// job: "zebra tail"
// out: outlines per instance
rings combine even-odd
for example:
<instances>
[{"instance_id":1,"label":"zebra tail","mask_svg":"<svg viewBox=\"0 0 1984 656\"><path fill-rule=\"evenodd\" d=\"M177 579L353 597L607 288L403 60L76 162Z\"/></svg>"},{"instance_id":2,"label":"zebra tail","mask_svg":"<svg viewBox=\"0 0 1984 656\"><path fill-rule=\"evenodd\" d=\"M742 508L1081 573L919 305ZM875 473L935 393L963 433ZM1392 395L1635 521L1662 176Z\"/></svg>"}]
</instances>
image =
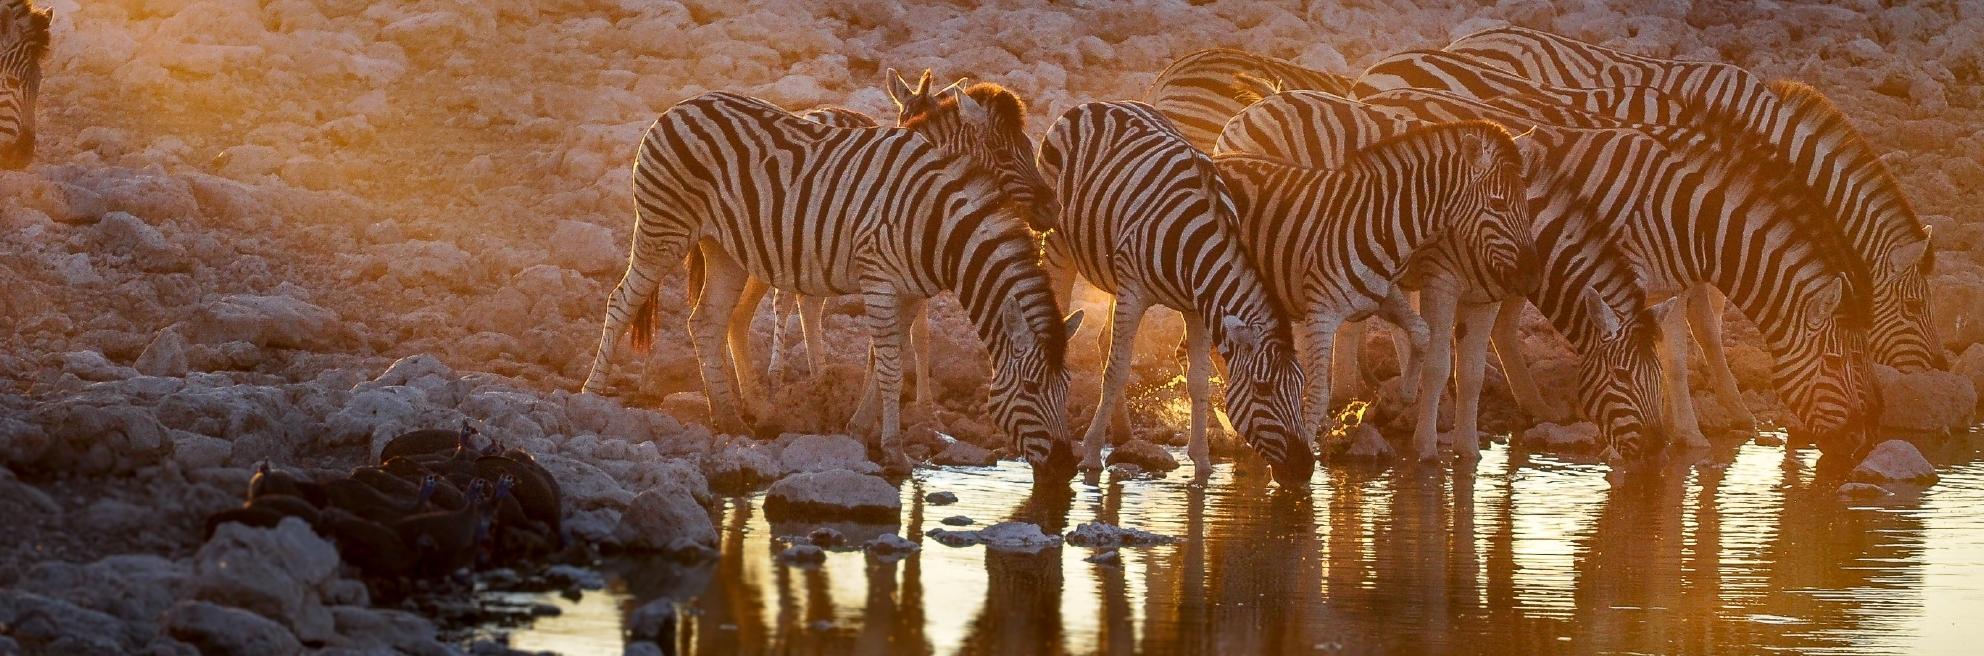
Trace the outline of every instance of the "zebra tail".
<instances>
[{"instance_id":1,"label":"zebra tail","mask_svg":"<svg viewBox=\"0 0 1984 656\"><path fill-rule=\"evenodd\" d=\"M659 309L658 296L660 288L658 283L633 311L629 329L630 335L629 346L636 354L647 354L651 349L656 325L659 320ZM685 266L687 270L687 293L688 307L695 307L699 300L705 264L700 248L691 248L685 258Z\"/></svg>"}]
</instances>

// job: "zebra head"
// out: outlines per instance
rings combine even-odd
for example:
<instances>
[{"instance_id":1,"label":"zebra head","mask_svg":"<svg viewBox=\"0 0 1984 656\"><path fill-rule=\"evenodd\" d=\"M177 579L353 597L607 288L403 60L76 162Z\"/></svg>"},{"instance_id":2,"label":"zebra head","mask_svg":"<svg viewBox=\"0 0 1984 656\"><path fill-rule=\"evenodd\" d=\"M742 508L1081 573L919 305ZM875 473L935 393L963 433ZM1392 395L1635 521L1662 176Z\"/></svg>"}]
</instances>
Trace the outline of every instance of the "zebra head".
<instances>
[{"instance_id":1,"label":"zebra head","mask_svg":"<svg viewBox=\"0 0 1984 656\"><path fill-rule=\"evenodd\" d=\"M898 126L916 132L950 155L962 157L997 181L1006 198L1036 231L1051 230L1060 213L1054 194L1035 165L1035 144L1025 133L1025 105L1018 96L998 84L980 83L966 87L962 79L941 90L931 92L932 72L925 70L914 88L893 69L889 70L888 90L898 109Z\"/></svg>"},{"instance_id":2,"label":"zebra head","mask_svg":"<svg viewBox=\"0 0 1984 656\"><path fill-rule=\"evenodd\" d=\"M1278 319L1251 321L1229 314L1221 319L1217 341L1220 352L1227 363L1226 406L1237 431L1270 462L1274 478L1285 488L1305 487L1314 472L1315 458L1309 440L1303 438L1300 429L1300 401L1304 383L1303 374L1297 366L1290 333L1285 323Z\"/></svg>"},{"instance_id":3,"label":"zebra head","mask_svg":"<svg viewBox=\"0 0 1984 656\"><path fill-rule=\"evenodd\" d=\"M8 169L22 169L31 161L35 143L35 104L41 79L41 64L49 50L51 11L35 8L30 0L8 0L0 9L0 167Z\"/></svg>"},{"instance_id":4,"label":"zebra head","mask_svg":"<svg viewBox=\"0 0 1984 656\"><path fill-rule=\"evenodd\" d=\"M1913 372L1928 369L1947 370L1949 363L1930 317L1928 275L1934 268L1934 254L1926 233L1923 239L1899 245L1889 250L1884 261L1871 262L1873 314L1872 355L1875 362L1889 365L1903 372Z\"/></svg>"},{"instance_id":5,"label":"zebra head","mask_svg":"<svg viewBox=\"0 0 1984 656\"><path fill-rule=\"evenodd\" d=\"M1580 353L1577 371L1578 401L1585 416L1600 428L1599 443L1606 446L1607 459L1616 463L1640 461L1659 453L1669 438L1657 350L1661 336L1660 321L1677 303L1674 298L1630 314L1619 313L1594 289L1586 288L1581 295L1584 311L1597 329L1595 342Z\"/></svg>"},{"instance_id":6,"label":"zebra head","mask_svg":"<svg viewBox=\"0 0 1984 656\"><path fill-rule=\"evenodd\" d=\"M1074 476L1078 462L1067 417L1067 393L1070 377L1065 367L1066 338L1079 328L1083 315L1079 310L1062 319L1049 317L1047 326L1032 325L1018 297L1000 301L1000 322L1005 332L1003 341L994 345L995 366L988 395L990 416L1014 441L1035 472L1035 482L1066 482ZM1052 296L1037 296L1050 304Z\"/></svg>"},{"instance_id":7,"label":"zebra head","mask_svg":"<svg viewBox=\"0 0 1984 656\"><path fill-rule=\"evenodd\" d=\"M1540 276L1538 258L1534 244L1532 210L1526 194L1521 150L1506 132L1496 128L1497 135L1469 134L1462 139L1461 158L1469 182L1462 187L1463 198L1455 206L1458 210L1457 218L1479 217L1474 220L1457 220L1457 241L1465 249L1478 254L1487 268L1486 279L1504 281L1510 291L1520 296L1535 287Z\"/></svg>"},{"instance_id":8,"label":"zebra head","mask_svg":"<svg viewBox=\"0 0 1984 656\"><path fill-rule=\"evenodd\" d=\"M1839 273L1788 302L1791 320L1799 324L1767 335L1777 356L1772 375L1790 413L1789 431L1810 439L1825 455L1840 455L1845 463L1856 463L1876 439L1884 403L1874 379L1868 349L1869 303L1864 292L1865 277L1855 286L1846 273Z\"/></svg>"}]
</instances>

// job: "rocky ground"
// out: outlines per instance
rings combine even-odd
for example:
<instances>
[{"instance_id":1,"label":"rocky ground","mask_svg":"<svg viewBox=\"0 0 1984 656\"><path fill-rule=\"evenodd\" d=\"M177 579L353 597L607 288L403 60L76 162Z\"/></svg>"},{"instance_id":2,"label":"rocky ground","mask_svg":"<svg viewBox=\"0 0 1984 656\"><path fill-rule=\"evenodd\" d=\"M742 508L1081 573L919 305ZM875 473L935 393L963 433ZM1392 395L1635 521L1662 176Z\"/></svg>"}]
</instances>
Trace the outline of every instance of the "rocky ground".
<instances>
[{"instance_id":1,"label":"rocky ground","mask_svg":"<svg viewBox=\"0 0 1984 656\"><path fill-rule=\"evenodd\" d=\"M644 365L625 353L613 398L573 394L588 365L605 293L618 278L632 226L626 162L643 128L671 103L712 88L742 91L797 108L832 102L886 117L881 71L891 67L1004 82L1031 101L1036 134L1075 102L1136 96L1171 58L1205 46L1242 47L1345 73L1396 50L1428 46L1507 20L1652 55L1719 59L1814 84L1833 97L1882 152L1937 235L1937 320L1962 374L1984 385L1984 161L1984 10L1973 4L1625 2L1410 2L1052 5L1042 0L907 5L883 0L776 2L217 0L46 0L58 16L39 107L39 154L30 170L0 173L0 485L0 507L11 521L0 554L0 649L180 653L238 638L252 654L306 647L435 650L433 626L413 615L371 608L349 578L311 564L327 543L292 528L227 532L201 543L200 517L238 501L251 467L264 460L302 468L350 468L396 431L474 421L499 440L535 452L565 483L572 529L607 544L686 553L711 546L692 518L712 492L753 489L831 461L862 468L858 444L797 436L767 443L710 434L690 393L698 387L676 284L664 290L661 347ZM980 420L981 353L952 304L938 304L937 406L911 409L911 454L953 464L985 462L1003 442ZM831 309L829 385L784 384L773 395L772 432L834 433L859 381L853 305ZM1137 405L1145 436L1168 441L1185 422L1170 351L1179 328L1161 321L1147 331ZM1568 382L1571 362L1554 336L1532 342L1541 381ZM1075 418L1085 419L1095 391L1095 353L1076 348ZM1767 389L1768 356L1739 344L1732 357L1746 387ZM1950 421L1974 411L1931 392L1945 381L1905 381ZM244 580L220 562L285 571L283 584ZM1896 420L1928 421L1904 405Z\"/></svg>"}]
</instances>

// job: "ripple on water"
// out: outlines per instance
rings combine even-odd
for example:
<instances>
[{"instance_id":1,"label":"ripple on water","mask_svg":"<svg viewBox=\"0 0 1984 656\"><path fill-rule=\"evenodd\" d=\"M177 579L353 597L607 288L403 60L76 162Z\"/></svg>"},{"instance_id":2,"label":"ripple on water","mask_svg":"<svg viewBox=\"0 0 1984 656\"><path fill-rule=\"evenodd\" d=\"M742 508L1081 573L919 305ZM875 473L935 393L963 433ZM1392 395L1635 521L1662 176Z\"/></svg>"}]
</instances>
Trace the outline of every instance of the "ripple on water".
<instances>
[{"instance_id":1,"label":"ripple on water","mask_svg":"<svg viewBox=\"0 0 1984 656\"><path fill-rule=\"evenodd\" d=\"M1045 652L1249 653L1264 652L1672 653L1677 652L1968 653L1984 632L1984 480L1974 435L1925 448L1943 476L1937 485L1871 501L1845 501L1812 483L1816 454L1750 445L1718 451L1711 463L1672 466L1652 479L1612 488L1601 465L1493 448L1477 463L1430 468L1323 467L1308 495L1279 492L1261 474L1219 465L1207 486L1190 485L1190 464L1171 477L1035 493L1023 464L925 471L903 486L904 515L898 527L839 527L852 539L895 528L924 548L897 563L874 562L858 552L834 552L817 568L776 563L775 533L804 533L812 525L768 526L758 496L728 500L719 513L722 555L699 567L617 561L608 567L612 586L574 601L545 596L565 612L512 633L513 647L575 653L617 653L625 614L651 599L672 599L680 610L675 640L684 653L720 654L801 651L872 653ZM948 515L969 515L981 526L1012 518L1064 533L1080 522L1104 521L1182 538L1176 544L1123 550L1118 566L1083 562L1092 551L1070 546L1029 554L946 547L921 535ZM924 493L955 492L957 504L926 507Z\"/></svg>"}]
</instances>

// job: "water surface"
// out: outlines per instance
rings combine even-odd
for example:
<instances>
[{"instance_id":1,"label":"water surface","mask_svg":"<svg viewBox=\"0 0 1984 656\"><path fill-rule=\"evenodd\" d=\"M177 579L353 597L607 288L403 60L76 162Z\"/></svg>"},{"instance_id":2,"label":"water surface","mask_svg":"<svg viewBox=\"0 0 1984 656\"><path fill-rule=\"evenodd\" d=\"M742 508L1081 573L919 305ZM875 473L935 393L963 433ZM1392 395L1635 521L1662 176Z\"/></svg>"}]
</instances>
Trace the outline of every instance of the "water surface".
<instances>
[{"instance_id":1,"label":"water surface","mask_svg":"<svg viewBox=\"0 0 1984 656\"><path fill-rule=\"evenodd\" d=\"M676 609L675 650L687 654L834 653L949 654L1558 653L1980 653L1984 640L1984 471L1974 437L1921 443L1942 474L1940 483L1872 501L1843 500L1813 480L1816 454L1750 445L1722 447L1694 466L1675 466L1657 480L1612 487L1602 466L1493 447L1478 463L1384 469L1330 466L1318 472L1310 495L1280 493L1260 474L1221 463L1205 487L1191 485L1189 462L1170 478L1074 485L1059 493L1034 493L1024 464L924 471L902 486L905 507L900 527L837 527L857 539L896 529L924 548L898 562L880 562L857 551L831 554L821 567L778 564L773 535L804 534L812 525L767 524L759 496L727 500L719 515L721 557L701 566L619 560L609 565L609 588L572 601L546 596L564 612L513 632L512 647L576 654L620 653L625 614L652 600L672 600ZM1175 545L1124 550L1120 567L1083 562L1094 551L1069 545L1033 554L946 547L922 535L952 514L986 523L1019 518L1063 533L1079 522L1103 521L1177 536ZM957 493L959 504L932 507L921 496L940 489Z\"/></svg>"}]
</instances>

